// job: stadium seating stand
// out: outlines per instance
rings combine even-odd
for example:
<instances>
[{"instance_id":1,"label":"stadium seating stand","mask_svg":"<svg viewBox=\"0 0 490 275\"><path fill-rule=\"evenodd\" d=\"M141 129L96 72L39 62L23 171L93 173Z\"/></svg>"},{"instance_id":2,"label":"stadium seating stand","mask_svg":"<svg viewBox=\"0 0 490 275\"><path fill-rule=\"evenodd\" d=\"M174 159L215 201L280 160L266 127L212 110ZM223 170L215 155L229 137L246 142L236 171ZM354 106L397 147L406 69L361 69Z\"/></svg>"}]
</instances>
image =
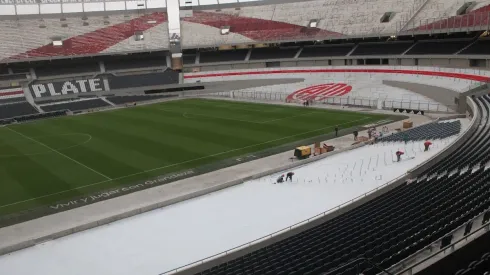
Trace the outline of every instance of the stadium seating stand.
<instances>
[{"instance_id":1,"label":"stadium seating stand","mask_svg":"<svg viewBox=\"0 0 490 275\"><path fill-rule=\"evenodd\" d=\"M247 54L249 50L247 49L241 49L239 50L215 51L203 52L200 53L200 58L199 62L202 63L220 62L239 61L244 61Z\"/></svg>"},{"instance_id":2,"label":"stadium seating stand","mask_svg":"<svg viewBox=\"0 0 490 275\"><path fill-rule=\"evenodd\" d=\"M463 48L471 43L471 40L455 40L451 41L446 40L442 41L420 41L415 44L405 55L418 55L439 54L454 54L463 49Z\"/></svg>"},{"instance_id":3,"label":"stadium seating stand","mask_svg":"<svg viewBox=\"0 0 490 275\"><path fill-rule=\"evenodd\" d=\"M390 267L463 225L470 219L490 208L490 169L480 168L473 170L460 170L455 175L443 174L439 177L423 177L427 172L423 173L420 180L403 184L343 214L304 231L247 254L198 273L202 275L209 274L217 275L246 274L329 274L328 271L335 269L334 274L352 275L361 273L367 275L379 274L379 270L365 263L350 266L345 264L364 256L384 269ZM486 126L478 129L471 139L438 164L446 165L460 158L463 162L456 168L461 169L467 164L468 159L463 157L467 152L476 158L490 156L478 142L490 143L490 139L486 132L490 126L489 114L490 96L475 99L482 114L476 122Z\"/></svg>"},{"instance_id":4,"label":"stadium seating stand","mask_svg":"<svg viewBox=\"0 0 490 275\"><path fill-rule=\"evenodd\" d=\"M338 45L313 46L305 46L299 56L299 58L324 57L329 56L344 56L348 54L353 48L355 44L340 44Z\"/></svg>"},{"instance_id":5,"label":"stadium seating stand","mask_svg":"<svg viewBox=\"0 0 490 275\"><path fill-rule=\"evenodd\" d=\"M0 119L12 118L20 116L29 115L38 113L38 112L30 103L26 102L24 98L23 97L23 102L17 103L5 104L0 106Z\"/></svg>"},{"instance_id":6,"label":"stadium seating stand","mask_svg":"<svg viewBox=\"0 0 490 275\"><path fill-rule=\"evenodd\" d=\"M128 95L126 96L115 96L107 97L107 100L117 105L119 105L137 102L144 101L158 100L159 99L175 97L177 95L153 95L149 96L143 95Z\"/></svg>"},{"instance_id":7,"label":"stadium seating stand","mask_svg":"<svg viewBox=\"0 0 490 275\"><path fill-rule=\"evenodd\" d=\"M431 123L427 124L411 129L388 136L379 139L379 141L386 142L395 142L410 141L414 141L430 139L442 139L459 133L461 129L461 123L458 119L457 121L451 122Z\"/></svg>"},{"instance_id":8,"label":"stadium seating stand","mask_svg":"<svg viewBox=\"0 0 490 275\"><path fill-rule=\"evenodd\" d=\"M100 99L90 99L88 100L83 100L64 103L59 103L51 105L46 105L41 107L43 111L49 112L65 110L69 110L73 112L92 109L96 109L111 106L108 103Z\"/></svg>"},{"instance_id":9,"label":"stadium seating stand","mask_svg":"<svg viewBox=\"0 0 490 275\"><path fill-rule=\"evenodd\" d=\"M490 39L484 39L482 40L478 40L467 48L461 51L459 54L479 55L490 55Z\"/></svg>"},{"instance_id":10,"label":"stadium seating stand","mask_svg":"<svg viewBox=\"0 0 490 275\"><path fill-rule=\"evenodd\" d=\"M360 56L365 55L398 55L404 53L414 43L411 41L403 42L397 42L385 43L381 42L377 43L360 43L351 54L351 56L360 55Z\"/></svg>"},{"instance_id":11,"label":"stadium seating stand","mask_svg":"<svg viewBox=\"0 0 490 275\"><path fill-rule=\"evenodd\" d=\"M253 49L251 53L250 60L274 59L294 58L299 49L299 47L290 47L288 48L261 48Z\"/></svg>"}]
</instances>

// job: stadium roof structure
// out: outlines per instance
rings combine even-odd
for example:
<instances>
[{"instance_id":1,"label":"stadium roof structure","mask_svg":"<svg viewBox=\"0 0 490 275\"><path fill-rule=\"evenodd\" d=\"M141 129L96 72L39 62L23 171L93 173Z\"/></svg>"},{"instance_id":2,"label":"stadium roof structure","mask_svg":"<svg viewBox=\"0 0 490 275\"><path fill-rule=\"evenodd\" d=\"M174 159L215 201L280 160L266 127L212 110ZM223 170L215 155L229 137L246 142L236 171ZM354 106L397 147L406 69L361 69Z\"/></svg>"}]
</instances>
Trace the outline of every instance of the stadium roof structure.
<instances>
[{"instance_id":1,"label":"stadium roof structure","mask_svg":"<svg viewBox=\"0 0 490 275\"><path fill-rule=\"evenodd\" d=\"M167 0L139 0L135 1L125 0L0 0L0 16L7 16L9 15L16 16L40 14L44 15L64 13L77 13L104 12L149 9L165 9L168 5ZM266 1L256 0L174 0L178 2L180 7L187 7L211 9L222 7L227 7L268 4L277 4L291 2L299 2L305 0L268 0Z\"/></svg>"}]
</instances>

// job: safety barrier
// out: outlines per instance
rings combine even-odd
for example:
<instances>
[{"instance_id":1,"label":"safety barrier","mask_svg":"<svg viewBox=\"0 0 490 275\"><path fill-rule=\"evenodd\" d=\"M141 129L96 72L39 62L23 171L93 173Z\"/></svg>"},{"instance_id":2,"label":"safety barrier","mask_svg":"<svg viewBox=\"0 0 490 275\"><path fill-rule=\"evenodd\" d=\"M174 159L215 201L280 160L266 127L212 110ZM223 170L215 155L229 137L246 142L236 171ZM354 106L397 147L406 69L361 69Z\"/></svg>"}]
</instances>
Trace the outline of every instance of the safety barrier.
<instances>
[{"instance_id":1,"label":"safety barrier","mask_svg":"<svg viewBox=\"0 0 490 275\"><path fill-rule=\"evenodd\" d=\"M405 99L386 99L362 97L354 97L348 96L346 97L329 97L319 100L314 100L314 103L319 103L333 105L360 107L374 108L391 110L394 109L405 109L432 112L447 113L453 113L457 106L448 106L435 102L424 101ZM255 91L233 91L229 92L221 92L210 94L215 96L240 99L244 99L254 101L267 101L286 102L289 95L287 93Z\"/></svg>"}]
</instances>

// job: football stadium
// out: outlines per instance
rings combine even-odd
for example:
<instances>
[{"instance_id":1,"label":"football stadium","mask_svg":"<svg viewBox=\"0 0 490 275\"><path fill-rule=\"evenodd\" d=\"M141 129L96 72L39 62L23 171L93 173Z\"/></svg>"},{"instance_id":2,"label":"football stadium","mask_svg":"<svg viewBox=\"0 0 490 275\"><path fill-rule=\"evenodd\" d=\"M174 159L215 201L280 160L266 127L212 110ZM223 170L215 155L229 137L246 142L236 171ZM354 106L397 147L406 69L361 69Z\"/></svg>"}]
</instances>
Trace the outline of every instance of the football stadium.
<instances>
[{"instance_id":1,"label":"football stadium","mask_svg":"<svg viewBox=\"0 0 490 275\"><path fill-rule=\"evenodd\" d=\"M490 275L490 1L486 0L184 0L0 0L0 274L17 275L254 275L414 275Z\"/></svg>"}]
</instances>

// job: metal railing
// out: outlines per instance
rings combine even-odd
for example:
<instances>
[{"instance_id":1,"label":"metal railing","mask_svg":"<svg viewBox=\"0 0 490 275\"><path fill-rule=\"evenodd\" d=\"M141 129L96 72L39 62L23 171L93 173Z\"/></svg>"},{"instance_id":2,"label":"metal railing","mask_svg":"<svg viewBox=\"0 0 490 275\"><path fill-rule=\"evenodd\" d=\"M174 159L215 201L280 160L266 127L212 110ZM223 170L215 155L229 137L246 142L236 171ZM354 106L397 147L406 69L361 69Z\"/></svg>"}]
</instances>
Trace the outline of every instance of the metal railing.
<instances>
[{"instance_id":1,"label":"metal railing","mask_svg":"<svg viewBox=\"0 0 490 275\"><path fill-rule=\"evenodd\" d=\"M456 105L448 106L435 102L405 99L388 99L378 98L343 96L345 97L328 97L318 100L312 100L316 103L334 105L360 107L375 108L389 110L396 108L399 109L407 109L432 112L446 112L448 113L456 111ZM250 91L234 91L230 92L221 92L210 94L210 95L215 96L240 99L243 99L255 101L267 101L286 102L289 95L288 93L276 92Z\"/></svg>"},{"instance_id":2,"label":"metal railing","mask_svg":"<svg viewBox=\"0 0 490 275\"><path fill-rule=\"evenodd\" d=\"M337 206L329 209L310 218L306 219L287 227L262 237L256 239L249 242L232 248L227 250L205 258L188 264L180 267L169 270L159 274L160 275L174 274L189 268L200 265L215 259L225 256L229 254L248 247L289 231L303 225L315 220L319 219L329 214L334 212L347 205L366 197L371 194L383 188L404 178L407 175L405 174L400 176L365 193L356 197Z\"/></svg>"},{"instance_id":3,"label":"metal railing","mask_svg":"<svg viewBox=\"0 0 490 275\"><path fill-rule=\"evenodd\" d=\"M346 267L351 266L354 264L358 264L360 262L365 262L367 263L373 267L383 272L381 274L395 275L373 262L368 258L364 257L360 257L343 265L322 274L323 275L331 275L335 274L340 270Z\"/></svg>"},{"instance_id":4,"label":"metal railing","mask_svg":"<svg viewBox=\"0 0 490 275\"><path fill-rule=\"evenodd\" d=\"M399 25L403 22L398 22L397 29L399 30L398 35L415 34L423 34L459 32L464 32L481 30L484 31L490 29L490 11L482 11L480 12L475 12L457 16L433 18L428 18L420 20L412 20L404 29Z\"/></svg>"},{"instance_id":5,"label":"metal railing","mask_svg":"<svg viewBox=\"0 0 490 275\"><path fill-rule=\"evenodd\" d=\"M454 251L456 245L468 240L471 237L475 237L476 234L483 234L490 230L490 221L485 222L482 217L490 210L486 210L481 213L469 221L472 222L482 219L482 225L471 232L463 235L462 237L455 241L451 241L451 243L443 247L441 243L444 238L449 236L453 236L457 233L466 229L467 223L461 226L454 230L449 234L447 234L437 240L430 245L418 251L412 256L404 260L408 260L413 259L413 257L428 250L432 252L433 247L437 245L441 248L429 256L407 267L403 266L403 261L401 264L403 269L399 271L391 271L398 275L405 274L412 274L413 269L423 264L444 252L444 254L449 250Z\"/></svg>"}]
</instances>

